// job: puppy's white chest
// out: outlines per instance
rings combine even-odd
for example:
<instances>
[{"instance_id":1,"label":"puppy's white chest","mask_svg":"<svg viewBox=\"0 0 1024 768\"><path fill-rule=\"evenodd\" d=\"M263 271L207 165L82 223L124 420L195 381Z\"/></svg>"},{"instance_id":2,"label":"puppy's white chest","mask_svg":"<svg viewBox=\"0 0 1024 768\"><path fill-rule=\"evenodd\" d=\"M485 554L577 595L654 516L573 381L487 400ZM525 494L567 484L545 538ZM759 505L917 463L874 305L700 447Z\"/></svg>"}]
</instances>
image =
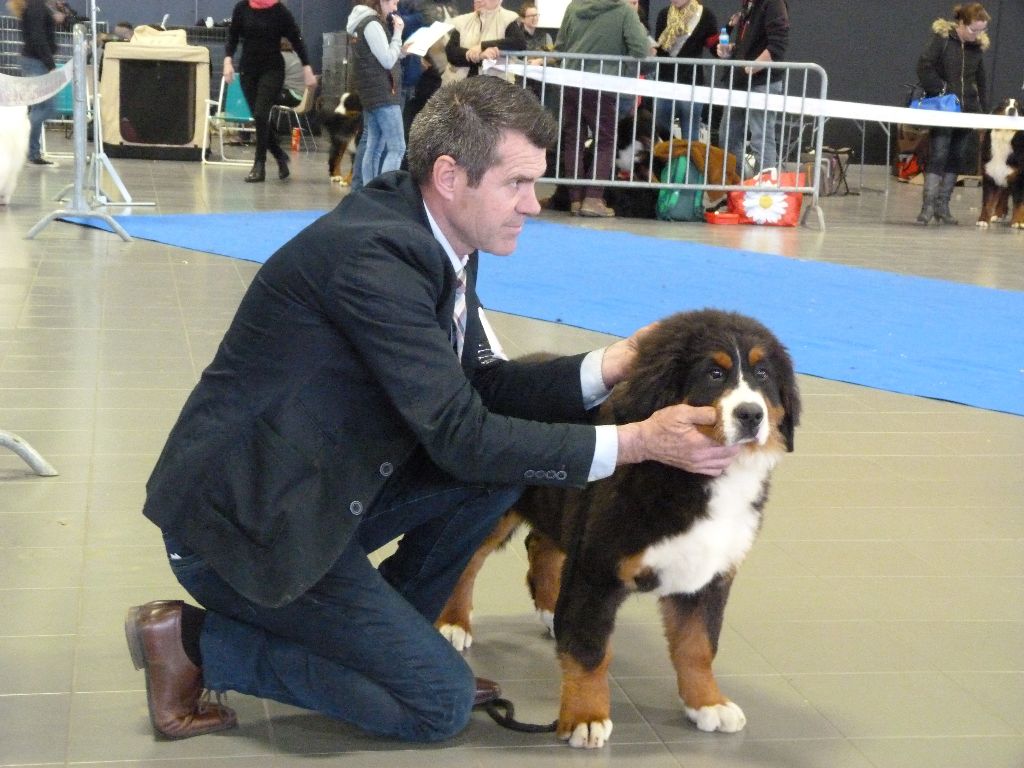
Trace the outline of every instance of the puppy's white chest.
<instances>
[{"instance_id":1,"label":"puppy's white chest","mask_svg":"<svg viewBox=\"0 0 1024 768\"><path fill-rule=\"evenodd\" d=\"M1007 180L1011 170L1007 163L1011 150L1011 143L1015 131L1009 130L992 130L991 135L991 141L992 159L985 164L985 171L997 186L1003 187L1007 186Z\"/></svg>"},{"instance_id":2,"label":"puppy's white chest","mask_svg":"<svg viewBox=\"0 0 1024 768\"><path fill-rule=\"evenodd\" d=\"M672 594L697 592L719 574L737 567L749 552L760 526L760 513L753 507L763 492L763 483L777 459L774 455L748 454L737 460L728 472L713 482L708 503L708 515L695 523L689 530L656 543L645 551L642 562L656 574L659 583L654 591L660 596Z\"/></svg>"}]
</instances>

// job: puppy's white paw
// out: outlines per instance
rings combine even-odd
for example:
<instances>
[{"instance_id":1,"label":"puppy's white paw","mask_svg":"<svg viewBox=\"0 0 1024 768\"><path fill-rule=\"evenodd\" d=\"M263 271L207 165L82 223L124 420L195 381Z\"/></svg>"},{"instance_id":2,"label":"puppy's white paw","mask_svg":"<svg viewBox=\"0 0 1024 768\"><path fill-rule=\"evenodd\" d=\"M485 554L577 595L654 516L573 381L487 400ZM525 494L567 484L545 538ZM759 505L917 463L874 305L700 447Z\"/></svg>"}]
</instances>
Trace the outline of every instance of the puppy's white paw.
<instances>
[{"instance_id":1,"label":"puppy's white paw","mask_svg":"<svg viewBox=\"0 0 1024 768\"><path fill-rule=\"evenodd\" d=\"M1019 222L1015 222L1011 224L1011 228L1016 229L1024 229L1024 223Z\"/></svg>"},{"instance_id":2,"label":"puppy's white paw","mask_svg":"<svg viewBox=\"0 0 1024 768\"><path fill-rule=\"evenodd\" d=\"M989 221L980 220L976 222L976 226L980 227L981 228L988 228L989 226Z\"/></svg>"},{"instance_id":3,"label":"puppy's white paw","mask_svg":"<svg viewBox=\"0 0 1024 768\"><path fill-rule=\"evenodd\" d=\"M609 718L602 721L595 721L588 723L580 723L576 725L572 732L561 737L568 740L569 745L575 748L585 748L589 749L603 747L605 743L611 736L613 723Z\"/></svg>"},{"instance_id":4,"label":"puppy's white paw","mask_svg":"<svg viewBox=\"0 0 1024 768\"><path fill-rule=\"evenodd\" d=\"M536 613L539 620L548 630L550 637L555 638L554 623L554 616L553 612L545 610L537 610Z\"/></svg>"},{"instance_id":5,"label":"puppy's white paw","mask_svg":"<svg viewBox=\"0 0 1024 768\"><path fill-rule=\"evenodd\" d=\"M440 633L447 639L456 650L461 652L470 648L472 644L473 640L471 633L461 626L448 624L444 624L439 629Z\"/></svg>"},{"instance_id":6,"label":"puppy's white paw","mask_svg":"<svg viewBox=\"0 0 1024 768\"><path fill-rule=\"evenodd\" d=\"M733 702L729 701L724 704L704 707L697 709L685 707L686 716L701 730L708 732L720 731L727 733L737 732L743 729L746 723L746 718L741 708Z\"/></svg>"}]
</instances>

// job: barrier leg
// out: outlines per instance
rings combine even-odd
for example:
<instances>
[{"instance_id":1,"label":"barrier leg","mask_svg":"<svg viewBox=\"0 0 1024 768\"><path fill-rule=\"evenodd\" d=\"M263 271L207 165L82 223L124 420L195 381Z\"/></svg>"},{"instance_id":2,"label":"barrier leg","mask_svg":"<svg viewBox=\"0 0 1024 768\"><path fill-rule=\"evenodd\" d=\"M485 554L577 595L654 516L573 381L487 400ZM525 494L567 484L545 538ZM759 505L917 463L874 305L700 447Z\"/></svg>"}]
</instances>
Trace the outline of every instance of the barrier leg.
<instances>
[{"instance_id":1,"label":"barrier leg","mask_svg":"<svg viewBox=\"0 0 1024 768\"><path fill-rule=\"evenodd\" d=\"M29 465L36 474L42 476L58 476L58 471L27 443L15 434L0 429L0 446L12 450Z\"/></svg>"}]
</instances>

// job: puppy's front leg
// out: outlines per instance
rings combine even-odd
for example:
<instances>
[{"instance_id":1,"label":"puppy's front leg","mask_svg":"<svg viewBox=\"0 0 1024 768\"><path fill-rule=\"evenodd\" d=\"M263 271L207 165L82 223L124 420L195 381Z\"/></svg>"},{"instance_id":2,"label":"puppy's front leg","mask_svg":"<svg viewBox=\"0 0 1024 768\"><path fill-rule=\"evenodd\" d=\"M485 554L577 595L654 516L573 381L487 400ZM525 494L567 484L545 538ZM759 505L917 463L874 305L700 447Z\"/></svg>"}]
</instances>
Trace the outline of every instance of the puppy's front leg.
<instances>
[{"instance_id":1,"label":"puppy's front leg","mask_svg":"<svg viewBox=\"0 0 1024 768\"><path fill-rule=\"evenodd\" d=\"M717 652L724 610L731 584L731 577L718 576L697 594L675 594L661 598L660 603L671 659L677 673L678 690L688 718L702 731L737 732L745 726L746 718L741 708L722 694L712 671L712 663Z\"/></svg>"},{"instance_id":2,"label":"puppy's front leg","mask_svg":"<svg viewBox=\"0 0 1024 768\"><path fill-rule=\"evenodd\" d=\"M597 585L584 579L579 572L573 573L572 562L568 561L563 572L562 587L555 612L555 631L559 658L562 666L561 701L557 735L574 747L597 748L603 746L611 735L610 696L607 675L611 658L609 640L614 624L615 614L627 592L619 582Z\"/></svg>"}]
</instances>

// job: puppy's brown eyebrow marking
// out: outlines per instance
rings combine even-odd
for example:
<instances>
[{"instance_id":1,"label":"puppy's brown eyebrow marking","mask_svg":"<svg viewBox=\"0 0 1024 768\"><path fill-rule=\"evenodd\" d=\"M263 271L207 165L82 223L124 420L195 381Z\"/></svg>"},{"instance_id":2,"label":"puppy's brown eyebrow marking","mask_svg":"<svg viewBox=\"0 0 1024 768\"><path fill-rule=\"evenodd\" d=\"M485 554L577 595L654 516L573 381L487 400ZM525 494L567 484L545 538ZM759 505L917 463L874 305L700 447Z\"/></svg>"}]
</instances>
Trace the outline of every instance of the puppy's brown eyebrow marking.
<instances>
[{"instance_id":1,"label":"puppy's brown eyebrow marking","mask_svg":"<svg viewBox=\"0 0 1024 768\"><path fill-rule=\"evenodd\" d=\"M720 366L727 369L732 369L733 363L731 356L725 352L721 351L716 351L711 354L711 359Z\"/></svg>"},{"instance_id":2,"label":"puppy's brown eyebrow marking","mask_svg":"<svg viewBox=\"0 0 1024 768\"><path fill-rule=\"evenodd\" d=\"M748 360L750 365L755 365L766 357L766 352L761 346L756 346L751 348L748 354Z\"/></svg>"}]
</instances>

